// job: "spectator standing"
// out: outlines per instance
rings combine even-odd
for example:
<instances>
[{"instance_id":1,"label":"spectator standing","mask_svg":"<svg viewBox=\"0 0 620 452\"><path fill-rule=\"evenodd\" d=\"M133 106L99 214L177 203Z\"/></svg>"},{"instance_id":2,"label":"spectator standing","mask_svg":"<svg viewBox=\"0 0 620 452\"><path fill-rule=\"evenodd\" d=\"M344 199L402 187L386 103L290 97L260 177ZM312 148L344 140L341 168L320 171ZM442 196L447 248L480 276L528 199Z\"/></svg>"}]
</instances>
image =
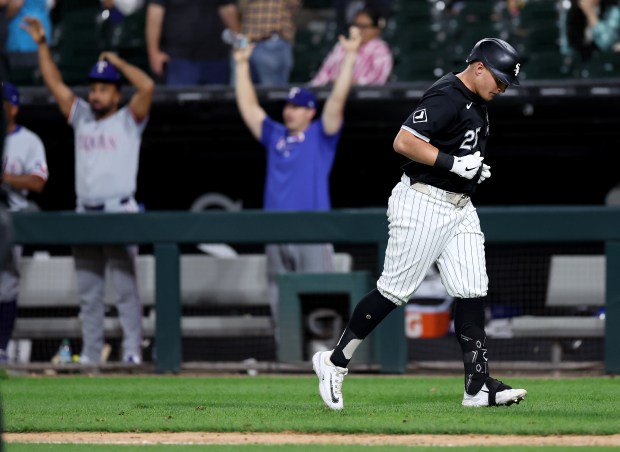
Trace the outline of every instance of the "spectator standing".
<instances>
[{"instance_id":1,"label":"spectator standing","mask_svg":"<svg viewBox=\"0 0 620 452\"><path fill-rule=\"evenodd\" d=\"M377 10L367 9L361 9L354 16L352 25L360 29L362 42L353 71L353 84L361 86L368 85L381 85L387 82L391 74L393 66L393 57L389 46L381 37L381 32L385 25L385 19ZM310 82L310 86L321 86L335 82L342 64L347 52L339 41L323 62L318 72Z\"/></svg>"},{"instance_id":2,"label":"spectator standing","mask_svg":"<svg viewBox=\"0 0 620 452\"><path fill-rule=\"evenodd\" d=\"M2 86L4 115L6 119L6 136L2 161L2 190L7 202L9 212L22 211L29 209L28 192L42 192L48 178L48 170L44 145L40 138L34 133L25 127L17 123L17 116L19 111L20 95L17 87L8 82L3 82ZM0 273L0 364L5 363L7 358L6 352L8 343L11 338L17 313L17 301L19 290L19 267L22 251L22 246L14 245L11 252L7 255Z\"/></svg>"},{"instance_id":3,"label":"spectator standing","mask_svg":"<svg viewBox=\"0 0 620 452\"><path fill-rule=\"evenodd\" d=\"M254 49L250 58L250 68L252 80L255 85L272 86L281 86L288 85L294 62L293 57L293 48L296 31L295 17L302 5L302 0L242 0L239 2L242 24L242 32L254 45Z\"/></svg>"},{"instance_id":4,"label":"spectator standing","mask_svg":"<svg viewBox=\"0 0 620 452\"><path fill-rule=\"evenodd\" d=\"M33 81L35 78L35 72L38 62L37 51L37 47L28 34L21 26L25 17L37 17L42 24L45 30L46 39L50 41L52 34L52 25L50 15L51 10L55 7L56 0L10 0L7 6L7 17L9 18L8 29L7 48L10 70L25 69L32 68L33 72Z\"/></svg>"},{"instance_id":5,"label":"spectator standing","mask_svg":"<svg viewBox=\"0 0 620 452\"><path fill-rule=\"evenodd\" d=\"M326 211L331 209L329 190L329 177L343 125L345 105L352 82L352 72L361 42L359 30L352 26L349 39L340 35L340 40L347 53L339 75L324 105L320 118L315 118L317 111L317 98L310 90L294 86L289 91L283 111L283 124L270 117L260 105L250 75L250 58L255 44L233 51L236 65L235 90L237 104L243 120L252 134L263 146L267 153L266 183L264 189L264 209L270 211ZM278 307L277 275L288 271L303 272L321 272L332 271L333 249L332 244L270 244L266 246L267 269L272 315L277 339L278 335Z\"/></svg>"},{"instance_id":6,"label":"spectator standing","mask_svg":"<svg viewBox=\"0 0 620 452\"><path fill-rule=\"evenodd\" d=\"M63 81L45 40L44 28L36 18L26 18L27 29L38 46L39 64L44 82L56 100L60 110L74 129L75 147L77 213L138 212L138 205L134 197L138 167L141 137L147 123L155 85L153 81L146 73L110 52L103 52L89 74L88 102L77 97ZM107 265L117 294L117 307L123 333L122 360L129 363L141 363L142 309L137 287L135 266L136 246L107 246L77 246L73 248L81 310L83 344L80 359L81 363L99 363L103 345L105 270ZM135 90L127 105L120 107L122 75L128 80Z\"/></svg>"},{"instance_id":7,"label":"spectator standing","mask_svg":"<svg viewBox=\"0 0 620 452\"><path fill-rule=\"evenodd\" d=\"M150 0L147 7L146 28L146 41L150 67L154 75L163 79L167 85L228 84L230 79L230 49L222 40L221 36L225 27L238 33L240 29L239 16L235 1L220 0L216 1L174 0Z\"/></svg>"},{"instance_id":8,"label":"spectator standing","mask_svg":"<svg viewBox=\"0 0 620 452\"><path fill-rule=\"evenodd\" d=\"M560 51L568 63L578 67L590 60L594 52L606 52L614 50L614 46L620 39L620 7L617 0L571 0L569 10L563 9L560 21Z\"/></svg>"}]
</instances>

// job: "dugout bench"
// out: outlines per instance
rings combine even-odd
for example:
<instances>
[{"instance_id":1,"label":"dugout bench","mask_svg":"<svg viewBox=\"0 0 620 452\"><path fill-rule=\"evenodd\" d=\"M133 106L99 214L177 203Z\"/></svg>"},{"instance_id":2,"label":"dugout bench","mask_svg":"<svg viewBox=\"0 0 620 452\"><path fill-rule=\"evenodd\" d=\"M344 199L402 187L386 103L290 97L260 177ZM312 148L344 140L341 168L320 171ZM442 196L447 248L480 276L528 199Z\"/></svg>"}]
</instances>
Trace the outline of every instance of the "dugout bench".
<instances>
[{"instance_id":1,"label":"dugout bench","mask_svg":"<svg viewBox=\"0 0 620 452\"><path fill-rule=\"evenodd\" d=\"M564 311L563 315L524 315L490 322L497 322L488 329L490 338L494 336L492 331L498 330L498 337L539 338L552 340L551 347L551 365L557 369L562 361L563 341L571 339L600 338L605 337L605 316L593 315L592 311L605 305L606 260L604 255L551 255L550 270L547 285L545 307L558 311Z\"/></svg>"},{"instance_id":2,"label":"dugout bench","mask_svg":"<svg viewBox=\"0 0 620 452\"><path fill-rule=\"evenodd\" d=\"M81 338L81 323L79 317L79 300L73 260L71 256L36 256L24 257L20 265L21 277L18 308L29 315L17 317L13 339ZM181 255L180 260L181 301L183 306L233 308L244 307L269 307L266 273L266 259L264 254L246 254L233 257L217 257L205 255ZM270 336L274 334L268 309L266 315L185 315L181 317L181 332L183 337L247 337ZM155 336L156 315L155 310L155 259L153 255L139 255L136 261L138 287L145 314L142 320L144 338L151 338ZM123 335L117 316L106 316L104 323L105 338L117 338ZM352 267L352 255L345 253L336 253L334 257L334 270L340 273L350 272ZM109 277L106 277L105 305L112 307L115 303L115 293Z\"/></svg>"}]
</instances>

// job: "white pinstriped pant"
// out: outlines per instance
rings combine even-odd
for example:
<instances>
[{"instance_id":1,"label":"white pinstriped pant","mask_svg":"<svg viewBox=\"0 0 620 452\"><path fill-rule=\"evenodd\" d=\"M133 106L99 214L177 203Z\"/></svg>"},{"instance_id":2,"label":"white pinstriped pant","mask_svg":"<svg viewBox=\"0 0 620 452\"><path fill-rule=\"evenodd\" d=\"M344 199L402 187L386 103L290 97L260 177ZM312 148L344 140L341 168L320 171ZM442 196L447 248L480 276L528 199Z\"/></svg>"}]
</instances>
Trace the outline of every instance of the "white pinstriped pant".
<instances>
[{"instance_id":1,"label":"white pinstriped pant","mask_svg":"<svg viewBox=\"0 0 620 452\"><path fill-rule=\"evenodd\" d=\"M437 262L443 284L450 296L461 298L476 298L486 296L488 288L484 247L484 237L475 207L469 202L463 207L457 207L444 199L447 192L428 185L428 195L411 188L409 176L403 175L400 182L393 189L388 204L389 236L383 271L377 283L377 288L381 294L399 306L407 303L419 286L433 263Z\"/></svg>"}]
</instances>

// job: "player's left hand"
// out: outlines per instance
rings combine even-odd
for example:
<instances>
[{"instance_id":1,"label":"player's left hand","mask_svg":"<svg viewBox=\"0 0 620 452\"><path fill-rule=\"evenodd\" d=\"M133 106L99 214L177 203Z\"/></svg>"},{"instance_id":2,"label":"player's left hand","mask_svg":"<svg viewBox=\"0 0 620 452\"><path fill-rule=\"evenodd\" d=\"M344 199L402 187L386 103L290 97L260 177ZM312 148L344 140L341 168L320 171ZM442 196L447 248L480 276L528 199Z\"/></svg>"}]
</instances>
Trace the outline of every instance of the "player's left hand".
<instances>
[{"instance_id":1,"label":"player's left hand","mask_svg":"<svg viewBox=\"0 0 620 452\"><path fill-rule=\"evenodd\" d=\"M490 166L486 164L483 163L480 177L478 181L478 183L480 183L487 179L491 177Z\"/></svg>"},{"instance_id":2,"label":"player's left hand","mask_svg":"<svg viewBox=\"0 0 620 452\"><path fill-rule=\"evenodd\" d=\"M118 55L116 53L108 51L105 51L101 52L98 59L101 61L105 60L109 62L111 64L115 66L117 66L118 63L120 59Z\"/></svg>"}]
</instances>

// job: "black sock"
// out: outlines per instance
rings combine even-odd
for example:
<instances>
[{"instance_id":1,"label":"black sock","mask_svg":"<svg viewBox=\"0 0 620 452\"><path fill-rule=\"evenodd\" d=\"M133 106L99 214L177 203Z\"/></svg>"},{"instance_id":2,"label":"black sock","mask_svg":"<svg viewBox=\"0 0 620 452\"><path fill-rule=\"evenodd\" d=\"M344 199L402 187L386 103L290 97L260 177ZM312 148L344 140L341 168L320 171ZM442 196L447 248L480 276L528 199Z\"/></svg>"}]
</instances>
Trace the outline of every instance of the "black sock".
<instances>
[{"instance_id":1,"label":"black sock","mask_svg":"<svg viewBox=\"0 0 620 452\"><path fill-rule=\"evenodd\" d=\"M473 395L479 392L489 375L486 342L484 305L483 298L467 299L457 299L455 300L454 315L454 320L455 334L463 352L465 389L468 394Z\"/></svg>"},{"instance_id":2,"label":"black sock","mask_svg":"<svg viewBox=\"0 0 620 452\"><path fill-rule=\"evenodd\" d=\"M378 289L374 289L362 298L353 311L351 318L332 354L330 359L333 364L340 367L346 367L352 357L353 353L361 341L366 338L381 321L398 306L379 293ZM345 357L345 348L349 347ZM358 343L352 343L355 339Z\"/></svg>"},{"instance_id":3,"label":"black sock","mask_svg":"<svg viewBox=\"0 0 620 452\"><path fill-rule=\"evenodd\" d=\"M17 313L17 308L16 299L8 302L0 302L0 349L5 351L11 338Z\"/></svg>"}]
</instances>

